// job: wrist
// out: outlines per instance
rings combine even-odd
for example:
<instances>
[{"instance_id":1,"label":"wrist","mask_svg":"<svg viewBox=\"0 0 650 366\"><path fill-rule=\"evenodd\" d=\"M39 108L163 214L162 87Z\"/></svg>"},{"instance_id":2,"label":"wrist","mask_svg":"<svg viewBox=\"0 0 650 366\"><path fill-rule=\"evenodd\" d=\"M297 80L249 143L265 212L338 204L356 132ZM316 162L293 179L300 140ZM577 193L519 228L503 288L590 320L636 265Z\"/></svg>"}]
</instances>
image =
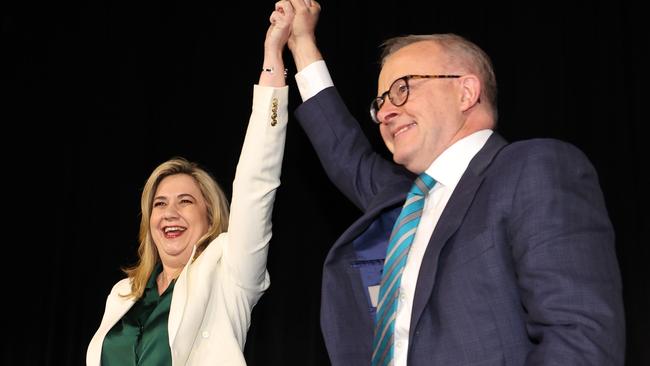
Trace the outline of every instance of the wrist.
<instances>
[{"instance_id":1,"label":"wrist","mask_svg":"<svg viewBox=\"0 0 650 366\"><path fill-rule=\"evenodd\" d=\"M323 59L322 55L317 47L315 39L313 37L305 36L295 38L295 42L289 44L298 73L299 72L312 63Z\"/></svg>"},{"instance_id":2,"label":"wrist","mask_svg":"<svg viewBox=\"0 0 650 366\"><path fill-rule=\"evenodd\" d=\"M280 68L276 67L273 65L264 64L261 71L264 73L267 73L271 75L275 75L276 73L281 74L282 74L284 78L286 78L288 73L288 69L284 68Z\"/></svg>"}]
</instances>

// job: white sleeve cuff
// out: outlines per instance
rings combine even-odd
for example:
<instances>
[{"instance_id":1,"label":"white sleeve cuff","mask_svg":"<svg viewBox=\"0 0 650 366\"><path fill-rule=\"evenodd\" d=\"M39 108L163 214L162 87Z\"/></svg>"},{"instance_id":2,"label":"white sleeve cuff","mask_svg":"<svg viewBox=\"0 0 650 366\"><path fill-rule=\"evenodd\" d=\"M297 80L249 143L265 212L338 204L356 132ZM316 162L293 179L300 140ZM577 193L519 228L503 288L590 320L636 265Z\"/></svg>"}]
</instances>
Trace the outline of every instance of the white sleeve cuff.
<instances>
[{"instance_id":1,"label":"white sleeve cuff","mask_svg":"<svg viewBox=\"0 0 650 366\"><path fill-rule=\"evenodd\" d=\"M319 60L309 65L295 75L296 82L303 101L304 102L326 88L334 85L324 60Z\"/></svg>"}]
</instances>

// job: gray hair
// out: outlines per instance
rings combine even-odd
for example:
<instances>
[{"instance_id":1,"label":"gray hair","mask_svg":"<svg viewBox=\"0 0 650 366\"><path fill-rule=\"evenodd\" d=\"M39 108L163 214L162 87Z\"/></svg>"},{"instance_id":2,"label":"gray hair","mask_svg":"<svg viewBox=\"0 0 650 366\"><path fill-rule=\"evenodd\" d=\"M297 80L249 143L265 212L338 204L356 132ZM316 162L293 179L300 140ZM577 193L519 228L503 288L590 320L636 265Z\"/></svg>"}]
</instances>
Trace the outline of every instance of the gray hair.
<instances>
[{"instance_id":1,"label":"gray hair","mask_svg":"<svg viewBox=\"0 0 650 366\"><path fill-rule=\"evenodd\" d=\"M411 44L423 41L428 41L435 42L443 51L448 58L446 62L453 65L459 65L469 72L476 73L480 80L482 85L482 96L481 100L487 102L491 108L496 121L497 116L497 86L496 79L492 63L489 56L478 46L472 42L456 34L446 33L448 34L414 35L408 35L391 38L382 43L381 47L382 52L379 64L383 67L388 57L402 48Z\"/></svg>"}]
</instances>

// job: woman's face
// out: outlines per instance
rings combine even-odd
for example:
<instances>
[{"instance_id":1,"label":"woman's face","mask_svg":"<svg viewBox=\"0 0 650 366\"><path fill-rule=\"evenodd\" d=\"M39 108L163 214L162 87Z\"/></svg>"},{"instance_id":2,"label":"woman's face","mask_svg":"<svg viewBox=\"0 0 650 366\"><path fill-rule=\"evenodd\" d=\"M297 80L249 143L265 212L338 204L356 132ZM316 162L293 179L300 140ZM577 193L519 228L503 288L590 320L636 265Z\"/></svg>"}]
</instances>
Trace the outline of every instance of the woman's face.
<instances>
[{"instance_id":1,"label":"woman's face","mask_svg":"<svg viewBox=\"0 0 650 366\"><path fill-rule=\"evenodd\" d=\"M198 241L209 229L207 209L206 203L198 185L191 176L184 174L176 174L163 178L160 182L154 195L153 205L150 220L150 229L152 237L164 265L179 268L185 265L189 260L194 246Z\"/></svg>"}]
</instances>

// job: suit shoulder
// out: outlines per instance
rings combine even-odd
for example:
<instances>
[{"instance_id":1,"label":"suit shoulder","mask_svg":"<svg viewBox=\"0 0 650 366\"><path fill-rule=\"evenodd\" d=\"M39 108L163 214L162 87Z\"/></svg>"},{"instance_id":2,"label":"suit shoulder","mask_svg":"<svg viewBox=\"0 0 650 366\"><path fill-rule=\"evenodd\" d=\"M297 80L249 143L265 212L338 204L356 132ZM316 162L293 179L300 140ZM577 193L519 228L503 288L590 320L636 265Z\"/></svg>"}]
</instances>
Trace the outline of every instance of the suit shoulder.
<instances>
[{"instance_id":1,"label":"suit shoulder","mask_svg":"<svg viewBox=\"0 0 650 366\"><path fill-rule=\"evenodd\" d=\"M512 142L505 147L504 150L525 151L538 151L540 152L562 150L572 150L575 152L581 152L581 150L573 144L562 140L550 138L537 138L533 139L529 139Z\"/></svg>"},{"instance_id":2,"label":"suit shoulder","mask_svg":"<svg viewBox=\"0 0 650 366\"><path fill-rule=\"evenodd\" d=\"M223 253L224 249L228 244L229 241L228 236L228 232L222 232L206 246L203 252L198 256L194 262L192 262L191 267L194 272L197 268L208 267L214 267L216 263L220 260Z\"/></svg>"},{"instance_id":3,"label":"suit shoulder","mask_svg":"<svg viewBox=\"0 0 650 366\"><path fill-rule=\"evenodd\" d=\"M131 289L131 279L129 278L124 278L116 283L113 287L111 291L111 295L124 295L130 293Z\"/></svg>"},{"instance_id":4,"label":"suit shoulder","mask_svg":"<svg viewBox=\"0 0 650 366\"><path fill-rule=\"evenodd\" d=\"M515 157L519 160L538 159L559 159L564 160L569 159L574 160L589 161L584 152L575 145L571 143L561 140L549 138L537 138L533 139L523 140L510 143L501 152L502 157Z\"/></svg>"},{"instance_id":5,"label":"suit shoulder","mask_svg":"<svg viewBox=\"0 0 650 366\"><path fill-rule=\"evenodd\" d=\"M528 176L563 176L567 174L581 174L596 175L595 168L584 152L572 144L561 140L545 138L538 138L513 142L501 149L495 158L491 166L490 173L508 176L520 176L524 174Z\"/></svg>"}]
</instances>

